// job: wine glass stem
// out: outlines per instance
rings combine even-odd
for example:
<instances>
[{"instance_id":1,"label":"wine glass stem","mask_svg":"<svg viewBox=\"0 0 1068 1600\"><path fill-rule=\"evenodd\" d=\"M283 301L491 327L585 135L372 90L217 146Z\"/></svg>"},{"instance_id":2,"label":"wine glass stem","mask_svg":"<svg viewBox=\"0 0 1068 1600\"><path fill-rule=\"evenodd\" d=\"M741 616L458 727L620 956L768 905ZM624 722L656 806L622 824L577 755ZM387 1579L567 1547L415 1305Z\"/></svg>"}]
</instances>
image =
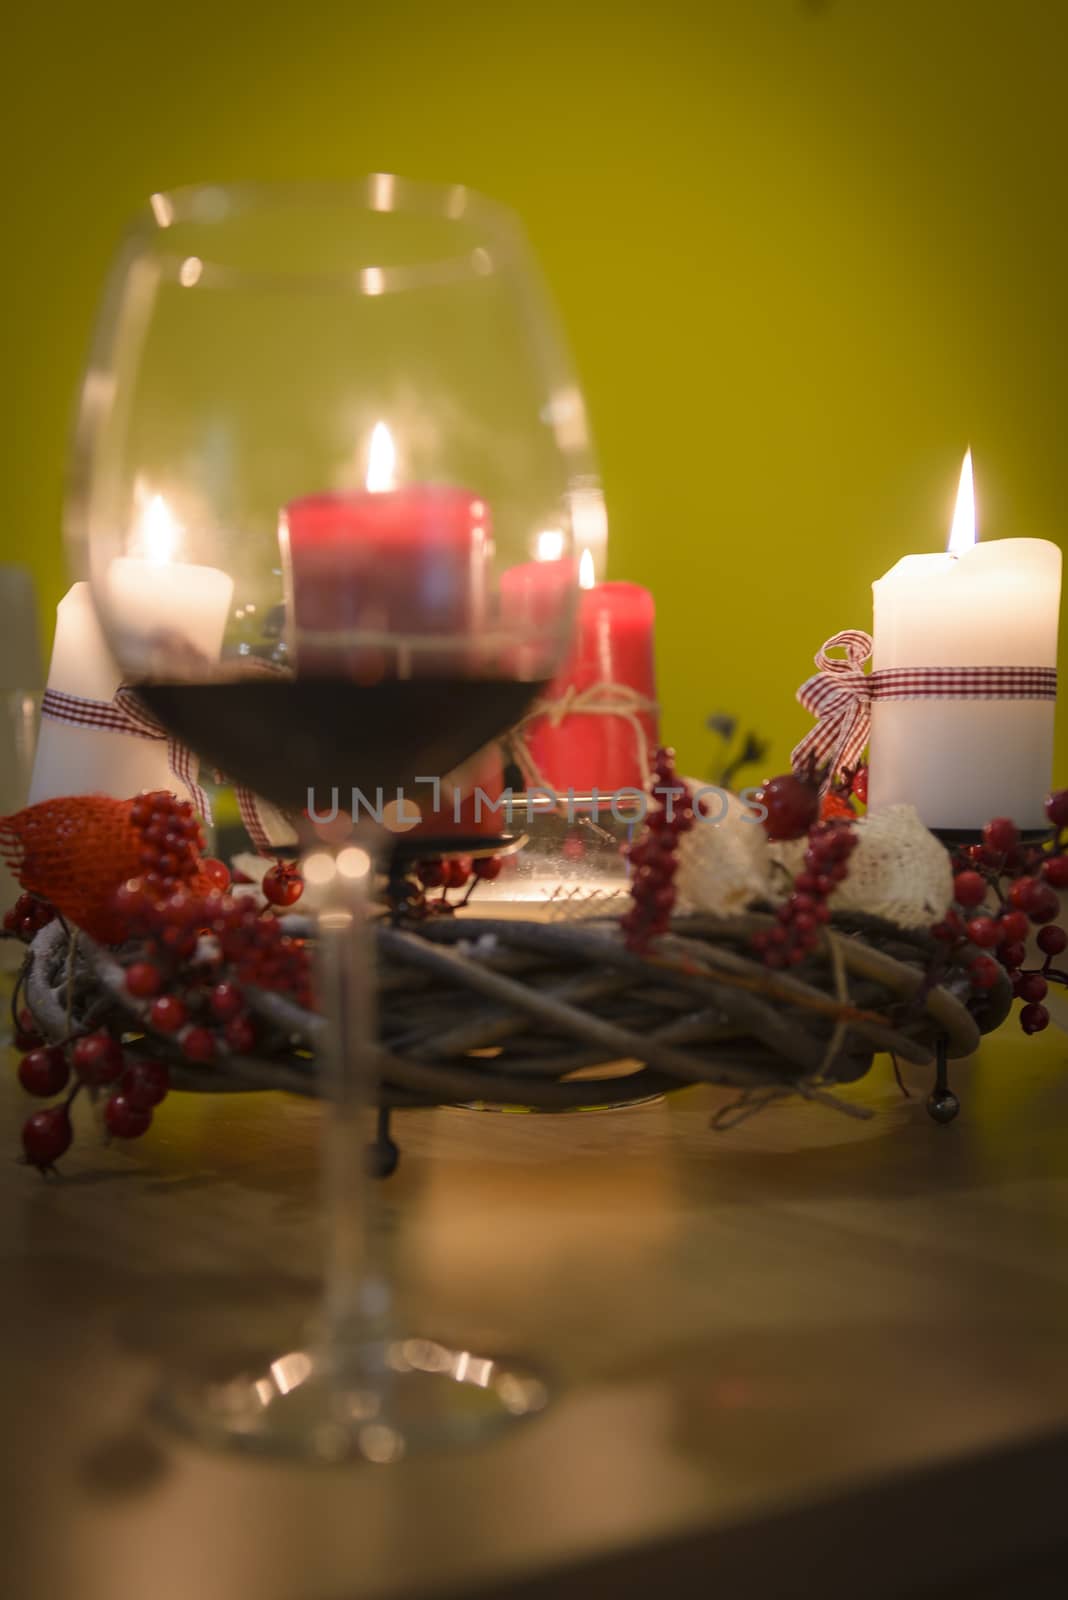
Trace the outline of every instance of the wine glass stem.
<instances>
[{"instance_id":1,"label":"wine glass stem","mask_svg":"<svg viewBox=\"0 0 1068 1600\"><path fill-rule=\"evenodd\" d=\"M343 1367L346 1354L356 1357L360 1348L384 1337L390 1314L388 1281L377 1262L374 1185L368 1174L367 1151L369 1115L377 1099L377 1038L375 957L371 913L374 879L374 856L365 839L359 846L349 846L336 854L318 918L321 1004L326 1024L321 1068L325 1101L322 1159L326 1244L322 1342L331 1357Z\"/></svg>"}]
</instances>

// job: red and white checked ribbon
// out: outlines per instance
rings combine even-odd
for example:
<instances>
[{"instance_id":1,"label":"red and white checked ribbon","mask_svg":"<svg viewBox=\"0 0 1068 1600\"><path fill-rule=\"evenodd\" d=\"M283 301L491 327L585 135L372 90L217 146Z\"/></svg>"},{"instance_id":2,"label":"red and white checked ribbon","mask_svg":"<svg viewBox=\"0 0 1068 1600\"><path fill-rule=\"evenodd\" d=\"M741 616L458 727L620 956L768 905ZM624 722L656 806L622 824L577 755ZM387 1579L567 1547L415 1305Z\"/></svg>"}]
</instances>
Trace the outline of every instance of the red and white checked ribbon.
<instances>
[{"instance_id":1,"label":"red and white checked ribbon","mask_svg":"<svg viewBox=\"0 0 1068 1600\"><path fill-rule=\"evenodd\" d=\"M47 688L42 699L42 716L57 722L115 732L152 741L167 741L168 767L180 785L185 788L198 812L209 824L212 820L210 801L199 780L199 759L193 752L170 734L142 703L131 686L121 684L111 702L105 702ZM270 843L261 820L256 796L243 785L234 785L235 792L242 820L256 848L263 854L270 850Z\"/></svg>"},{"instance_id":2,"label":"red and white checked ribbon","mask_svg":"<svg viewBox=\"0 0 1068 1600\"><path fill-rule=\"evenodd\" d=\"M990 700L1056 700L1057 670L1051 667L997 666L927 667L885 669L868 674L863 670L873 651L873 638L861 630L844 630L827 641L815 657L817 672L797 690L797 700L818 719L791 754L794 771L825 770L824 786L844 767L856 766L869 739L872 703L876 700L957 699ZM827 652L840 648L844 655L833 657Z\"/></svg>"}]
</instances>

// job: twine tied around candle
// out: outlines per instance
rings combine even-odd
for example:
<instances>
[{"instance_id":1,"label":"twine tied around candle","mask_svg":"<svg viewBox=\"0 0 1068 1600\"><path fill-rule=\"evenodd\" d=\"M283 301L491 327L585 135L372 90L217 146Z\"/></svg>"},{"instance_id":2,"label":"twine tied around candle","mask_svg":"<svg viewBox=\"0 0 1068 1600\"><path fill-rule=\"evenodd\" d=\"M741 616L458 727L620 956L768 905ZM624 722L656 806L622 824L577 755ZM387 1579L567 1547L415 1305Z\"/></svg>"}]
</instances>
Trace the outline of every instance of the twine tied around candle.
<instances>
[{"instance_id":1,"label":"twine tied around candle","mask_svg":"<svg viewBox=\"0 0 1068 1600\"><path fill-rule=\"evenodd\" d=\"M557 727L571 714L621 717L633 730L642 789L649 789L652 778L648 735L641 720L642 714L657 715L659 704L629 686L601 680L582 689L570 684L557 699L539 699L510 731L507 740L514 758L528 788L555 793L553 787L545 778L530 747L526 731L541 718L551 727Z\"/></svg>"},{"instance_id":2,"label":"twine tied around candle","mask_svg":"<svg viewBox=\"0 0 1068 1600\"><path fill-rule=\"evenodd\" d=\"M120 685L110 703L47 688L42 699L42 716L52 721L114 732L151 741L166 741L169 768L179 785L185 789L198 813L210 824L212 820L210 800L199 780L199 757L171 734L146 708L131 685ZM235 784L234 788L241 818L259 853L268 853L271 845L262 822L256 795L243 785ZM219 782L228 781L220 774L215 774Z\"/></svg>"},{"instance_id":3,"label":"twine tied around candle","mask_svg":"<svg viewBox=\"0 0 1068 1600\"><path fill-rule=\"evenodd\" d=\"M818 721L794 748L791 759L793 769L802 774L814 769L822 773L821 789L825 789L842 768L856 766L870 737L872 703L877 700L958 699L987 700L1056 700L1058 675L1054 667L989 665L981 666L891 668L868 673L864 669L873 652L872 636L861 630L846 630L831 637L815 655L817 673L798 688L796 698ZM844 652L840 658L827 653L837 648Z\"/></svg>"}]
</instances>

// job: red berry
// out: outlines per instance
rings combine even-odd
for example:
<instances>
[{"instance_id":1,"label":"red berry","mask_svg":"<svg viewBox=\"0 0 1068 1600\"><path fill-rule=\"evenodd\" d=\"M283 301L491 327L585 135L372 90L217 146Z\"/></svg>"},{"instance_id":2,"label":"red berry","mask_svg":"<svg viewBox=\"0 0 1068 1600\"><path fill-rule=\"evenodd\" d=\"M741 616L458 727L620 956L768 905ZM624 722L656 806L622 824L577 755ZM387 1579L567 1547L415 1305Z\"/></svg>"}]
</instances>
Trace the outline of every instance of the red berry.
<instances>
[{"instance_id":1,"label":"red berry","mask_svg":"<svg viewBox=\"0 0 1068 1600\"><path fill-rule=\"evenodd\" d=\"M991 917L982 915L972 919L967 925L967 934L972 943L984 948L991 948L997 944L999 939L999 930L998 923Z\"/></svg>"},{"instance_id":2,"label":"red berry","mask_svg":"<svg viewBox=\"0 0 1068 1600\"><path fill-rule=\"evenodd\" d=\"M983 830L983 841L988 850L998 855L1006 854L1019 843L1019 830L1011 818L999 817L988 822Z\"/></svg>"},{"instance_id":3,"label":"red berry","mask_svg":"<svg viewBox=\"0 0 1068 1600\"><path fill-rule=\"evenodd\" d=\"M227 1023L224 1030L224 1037L228 1048L236 1054L249 1054L256 1044L256 1031L252 1020L244 1013L231 1018Z\"/></svg>"},{"instance_id":4,"label":"red berry","mask_svg":"<svg viewBox=\"0 0 1068 1600\"><path fill-rule=\"evenodd\" d=\"M96 1085L112 1083L121 1073L124 1063L121 1045L104 1030L78 1038L73 1045L71 1054L75 1073L86 1083Z\"/></svg>"},{"instance_id":5,"label":"red berry","mask_svg":"<svg viewBox=\"0 0 1068 1600\"><path fill-rule=\"evenodd\" d=\"M1042 864L1042 873L1047 882L1055 889L1063 889L1068 887L1068 855L1058 855L1047 858Z\"/></svg>"},{"instance_id":6,"label":"red berry","mask_svg":"<svg viewBox=\"0 0 1068 1600\"><path fill-rule=\"evenodd\" d=\"M34 1049L23 1057L18 1067L18 1076L23 1089L33 1095L44 1098L57 1094L65 1088L69 1077L69 1070L64 1049L53 1046Z\"/></svg>"},{"instance_id":7,"label":"red berry","mask_svg":"<svg viewBox=\"0 0 1068 1600\"><path fill-rule=\"evenodd\" d=\"M22 1129L22 1142L26 1159L32 1164L42 1169L49 1168L64 1154L71 1144L72 1132L68 1110L65 1104L40 1110L28 1118Z\"/></svg>"},{"instance_id":8,"label":"red berry","mask_svg":"<svg viewBox=\"0 0 1068 1600\"><path fill-rule=\"evenodd\" d=\"M476 877L487 881L491 881L497 878L502 870L503 862L500 857L483 857L475 859L472 863L472 869Z\"/></svg>"},{"instance_id":9,"label":"red berry","mask_svg":"<svg viewBox=\"0 0 1068 1600\"><path fill-rule=\"evenodd\" d=\"M862 803L867 804L869 772L868 766L860 766L854 775L852 783L852 793Z\"/></svg>"},{"instance_id":10,"label":"red berry","mask_svg":"<svg viewBox=\"0 0 1068 1600\"><path fill-rule=\"evenodd\" d=\"M1026 1002L1039 1002L1045 999L1048 989L1048 985L1045 978L1039 973L1027 973L1021 975L1016 984L1016 994Z\"/></svg>"},{"instance_id":11,"label":"red berry","mask_svg":"<svg viewBox=\"0 0 1068 1600\"><path fill-rule=\"evenodd\" d=\"M1011 971L1020 967L1026 958L1026 948L1022 942L1012 942L1000 946L998 953L998 958L1004 967Z\"/></svg>"},{"instance_id":12,"label":"red berry","mask_svg":"<svg viewBox=\"0 0 1068 1600\"><path fill-rule=\"evenodd\" d=\"M1068 934L1060 926L1048 925L1042 927L1037 935L1036 941L1038 946L1045 955L1053 957L1062 953L1068 944Z\"/></svg>"},{"instance_id":13,"label":"red berry","mask_svg":"<svg viewBox=\"0 0 1068 1600\"><path fill-rule=\"evenodd\" d=\"M1029 919L1022 911L1009 911L1002 913L999 919L999 936L1002 943L1019 943L1026 940L1029 929Z\"/></svg>"},{"instance_id":14,"label":"red berry","mask_svg":"<svg viewBox=\"0 0 1068 1600\"><path fill-rule=\"evenodd\" d=\"M159 968L150 962L134 962L125 972L125 986L129 994L137 998L150 998L158 994L162 986L163 976Z\"/></svg>"},{"instance_id":15,"label":"red berry","mask_svg":"<svg viewBox=\"0 0 1068 1600\"><path fill-rule=\"evenodd\" d=\"M456 889L465 887L471 875L472 867L470 859L466 857L451 858L444 865L446 874L445 887Z\"/></svg>"},{"instance_id":16,"label":"red berry","mask_svg":"<svg viewBox=\"0 0 1068 1600\"><path fill-rule=\"evenodd\" d=\"M214 1059L216 1051L215 1037L207 1027L196 1025L186 1029L180 1040L182 1051L186 1058L196 1062L207 1062Z\"/></svg>"},{"instance_id":17,"label":"red berry","mask_svg":"<svg viewBox=\"0 0 1068 1600\"><path fill-rule=\"evenodd\" d=\"M208 857L201 860L199 864L199 869L201 873L207 876L213 887L222 892L226 891L230 885L231 879L230 870L224 862L216 858Z\"/></svg>"},{"instance_id":18,"label":"red berry","mask_svg":"<svg viewBox=\"0 0 1068 1600\"><path fill-rule=\"evenodd\" d=\"M19 1011L17 1021L13 1034L13 1041L16 1048L23 1051L31 1051L41 1046L44 1042L44 1038L37 1027L32 1012L27 1008L23 1008Z\"/></svg>"},{"instance_id":19,"label":"red berry","mask_svg":"<svg viewBox=\"0 0 1068 1600\"><path fill-rule=\"evenodd\" d=\"M1029 912L1031 922L1036 925L1054 922L1060 915L1060 904L1057 896L1051 889L1042 884L1038 893L1033 897Z\"/></svg>"},{"instance_id":20,"label":"red berry","mask_svg":"<svg viewBox=\"0 0 1068 1600\"><path fill-rule=\"evenodd\" d=\"M296 903L303 893L304 885L298 869L290 864L279 862L270 868L265 875L261 886L265 897L272 905L287 907Z\"/></svg>"},{"instance_id":21,"label":"red berry","mask_svg":"<svg viewBox=\"0 0 1068 1600\"><path fill-rule=\"evenodd\" d=\"M443 886L445 882L446 875L444 863L437 859L419 862L416 869L417 877L424 888L430 889Z\"/></svg>"},{"instance_id":22,"label":"red berry","mask_svg":"<svg viewBox=\"0 0 1068 1600\"><path fill-rule=\"evenodd\" d=\"M147 1131L152 1121L152 1108L137 1105L125 1094L121 1092L108 1098L104 1111L104 1119L108 1132L114 1137L129 1139L140 1137Z\"/></svg>"},{"instance_id":23,"label":"red berry","mask_svg":"<svg viewBox=\"0 0 1068 1600\"><path fill-rule=\"evenodd\" d=\"M792 774L785 774L767 781L756 797L766 809L767 814L763 821L763 826L768 837L773 840L786 840L802 837L817 820L820 806L820 797L816 787Z\"/></svg>"},{"instance_id":24,"label":"red berry","mask_svg":"<svg viewBox=\"0 0 1068 1600\"><path fill-rule=\"evenodd\" d=\"M1068 789L1063 789L1050 794L1045 801L1045 811L1050 822L1059 828L1068 826Z\"/></svg>"},{"instance_id":25,"label":"red berry","mask_svg":"<svg viewBox=\"0 0 1068 1600\"><path fill-rule=\"evenodd\" d=\"M213 1016L221 1021L226 1021L238 1014L244 1006L244 998L238 986L228 981L222 981L212 989L209 1002Z\"/></svg>"},{"instance_id":26,"label":"red berry","mask_svg":"<svg viewBox=\"0 0 1068 1600\"><path fill-rule=\"evenodd\" d=\"M954 897L958 904L967 907L973 907L982 904L986 897L987 887L983 878L976 872L968 870L957 874L954 880Z\"/></svg>"},{"instance_id":27,"label":"red berry","mask_svg":"<svg viewBox=\"0 0 1068 1600\"><path fill-rule=\"evenodd\" d=\"M1008 893L1008 899L1013 907L1029 914L1035 897L1040 891L1042 886L1038 880L1030 876L1025 876L1016 880L1010 887Z\"/></svg>"},{"instance_id":28,"label":"red berry","mask_svg":"<svg viewBox=\"0 0 1068 1600\"><path fill-rule=\"evenodd\" d=\"M833 819L856 819L856 813L850 803L843 795L833 792L828 792L823 798L820 805L820 818L824 820Z\"/></svg>"},{"instance_id":29,"label":"red berry","mask_svg":"<svg viewBox=\"0 0 1068 1600\"><path fill-rule=\"evenodd\" d=\"M1025 1033L1030 1034L1044 1030L1048 1026L1050 1019L1050 1014L1044 1005L1037 1003L1029 1003L1023 1007L1020 1013L1020 1023Z\"/></svg>"},{"instance_id":30,"label":"red berry","mask_svg":"<svg viewBox=\"0 0 1068 1600\"><path fill-rule=\"evenodd\" d=\"M116 912L133 930L139 930L150 925L155 915L155 902L153 897L147 890L143 880L135 878L127 881L116 890L113 899L113 905Z\"/></svg>"},{"instance_id":31,"label":"red berry","mask_svg":"<svg viewBox=\"0 0 1068 1600\"><path fill-rule=\"evenodd\" d=\"M123 1075L120 1084L120 1093L131 1105L141 1110L150 1110L165 1098L169 1089L169 1075L167 1067L162 1063L150 1060L139 1060L130 1063Z\"/></svg>"},{"instance_id":32,"label":"red berry","mask_svg":"<svg viewBox=\"0 0 1068 1600\"><path fill-rule=\"evenodd\" d=\"M171 995L161 995L152 1002L149 1014L150 1023L158 1032L169 1033L177 1032L184 1024L187 1018L187 1008L179 998Z\"/></svg>"},{"instance_id":33,"label":"red berry","mask_svg":"<svg viewBox=\"0 0 1068 1600\"><path fill-rule=\"evenodd\" d=\"M972 964L970 970L970 979L973 987L980 990L989 990L999 981L1001 969L996 961L987 956L980 956Z\"/></svg>"}]
</instances>

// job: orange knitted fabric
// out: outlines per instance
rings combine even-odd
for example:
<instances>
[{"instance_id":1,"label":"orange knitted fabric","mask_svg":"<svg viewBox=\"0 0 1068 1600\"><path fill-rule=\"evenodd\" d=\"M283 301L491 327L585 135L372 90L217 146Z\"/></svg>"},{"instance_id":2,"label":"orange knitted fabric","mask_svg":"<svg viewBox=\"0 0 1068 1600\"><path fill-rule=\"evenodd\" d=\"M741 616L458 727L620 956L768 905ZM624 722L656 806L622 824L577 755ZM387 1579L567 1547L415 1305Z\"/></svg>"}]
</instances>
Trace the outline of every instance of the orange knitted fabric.
<instances>
[{"instance_id":1,"label":"orange knitted fabric","mask_svg":"<svg viewBox=\"0 0 1068 1600\"><path fill-rule=\"evenodd\" d=\"M47 800L0 819L0 854L24 890L38 895L58 909L64 917L103 943L120 943L128 933L112 906L116 888L142 870L141 853L144 842L141 831L130 819L134 799L120 800L100 795L84 795ZM211 888L209 881L198 873L187 886L202 894Z\"/></svg>"}]
</instances>

